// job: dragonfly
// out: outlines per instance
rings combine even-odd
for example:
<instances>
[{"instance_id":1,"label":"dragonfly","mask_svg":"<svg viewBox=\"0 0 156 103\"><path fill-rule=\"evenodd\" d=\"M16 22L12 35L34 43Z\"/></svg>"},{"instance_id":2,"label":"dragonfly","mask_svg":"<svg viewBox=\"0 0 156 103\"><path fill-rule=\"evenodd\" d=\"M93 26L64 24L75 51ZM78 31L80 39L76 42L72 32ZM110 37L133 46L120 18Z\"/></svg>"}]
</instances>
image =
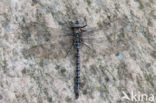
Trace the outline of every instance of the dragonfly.
<instances>
[{"instance_id":1,"label":"dragonfly","mask_svg":"<svg viewBox=\"0 0 156 103\"><path fill-rule=\"evenodd\" d=\"M22 27L23 33L22 37L23 41L26 45L26 46L23 50L23 54L26 58L30 57L45 58L50 59L57 58L61 59L62 58L66 58L69 54L70 52L75 51L76 53L75 57L76 57L75 86L75 94L76 100L79 96L79 92L80 76L80 49L82 49L82 53L84 51L92 51L92 53L88 55L90 56L97 55L108 55L115 54L121 52L130 48L130 42L128 41L132 40L132 37L125 35L125 31L127 23L125 19L117 19L119 20L112 21L108 23L103 23L103 25L99 25L98 27L88 27L86 20L84 25L77 20L77 21L72 23L70 28L57 28L47 27L46 23L32 22ZM82 48L84 47L85 49Z\"/></svg>"}]
</instances>

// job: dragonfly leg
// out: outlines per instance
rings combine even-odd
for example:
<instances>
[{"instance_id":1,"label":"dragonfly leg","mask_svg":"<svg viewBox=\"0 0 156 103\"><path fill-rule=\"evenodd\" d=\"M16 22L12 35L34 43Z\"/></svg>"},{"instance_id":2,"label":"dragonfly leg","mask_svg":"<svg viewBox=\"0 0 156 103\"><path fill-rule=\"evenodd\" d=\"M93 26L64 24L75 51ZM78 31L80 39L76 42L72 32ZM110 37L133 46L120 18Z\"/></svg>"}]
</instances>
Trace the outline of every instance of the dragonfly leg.
<instances>
[{"instance_id":1,"label":"dragonfly leg","mask_svg":"<svg viewBox=\"0 0 156 103\"><path fill-rule=\"evenodd\" d=\"M69 34L65 34L62 36L68 37L72 37L73 39L73 35Z\"/></svg>"},{"instance_id":2,"label":"dragonfly leg","mask_svg":"<svg viewBox=\"0 0 156 103\"><path fill-rule=\"evenodd\" d=\"M66 58L73 47L73 44L68 50L66 55L65 58Z\"/></svg>"},{"instance_id":3,"label":"dragonfly leg","mask_svg":"<svg viewBox=\"0 0 156 103\"><path fill-rule=\"evenodd\" d=\"M82 44L84 44L87 48L92 49L88 44L83 42Z\"/></svg>"},{"instance_id":4,"label":"dragonfly leg","mask_svg":"<svg viewBox=\"0 0 156 103\"><path fill-rule=\"evenodd\" d=\"M80 28L83 28L87 26L87 25L86 23L85 25Z\"/></svg>"},{"instance_id":5,"label":"dragonfly leg","mask_svg":"<svg viewBox=\"0 0 156 103\"><path fill-rule=\"evenodd\" d=\"M95 50L88 45L88 44L83 42L82 44L83 44L88 48L94 51L95 53Z\"/></svg>"}]
</instances>

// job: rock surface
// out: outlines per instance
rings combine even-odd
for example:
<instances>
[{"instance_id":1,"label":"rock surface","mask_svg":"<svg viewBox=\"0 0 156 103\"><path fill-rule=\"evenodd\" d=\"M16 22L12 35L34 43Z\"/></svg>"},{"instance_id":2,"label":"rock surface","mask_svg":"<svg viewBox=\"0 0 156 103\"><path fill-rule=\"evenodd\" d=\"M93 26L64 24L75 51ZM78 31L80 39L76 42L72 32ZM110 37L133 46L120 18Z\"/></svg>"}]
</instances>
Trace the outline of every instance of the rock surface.
<instances>
[{"instance_id":1,"label":"rock surface","mask_svg":"<svg viewBox=\"0 0 156 103\"><path fill-rule=\"evenodd\" d=\"M123 95L122 90L130 96L132 91L142 94L151 94L156 95L156 1L152 0L75 0L0 0L0 103L133 103L137 101L134 101L122 99ZM95 31L94 39L86 41L92 46L94 50L91 50L84 46L82 46L81 55L81 75L80 96L78 100L75 100L74 93L74 79L75 65L74 50L71 51L69 55L65 58L66 53L71 45L71 38L62 35L69 33L69 26L72 21L79 20L82 24L85 17L86 18L88 26L87 28Z\"/></svg>"}]
</instances>

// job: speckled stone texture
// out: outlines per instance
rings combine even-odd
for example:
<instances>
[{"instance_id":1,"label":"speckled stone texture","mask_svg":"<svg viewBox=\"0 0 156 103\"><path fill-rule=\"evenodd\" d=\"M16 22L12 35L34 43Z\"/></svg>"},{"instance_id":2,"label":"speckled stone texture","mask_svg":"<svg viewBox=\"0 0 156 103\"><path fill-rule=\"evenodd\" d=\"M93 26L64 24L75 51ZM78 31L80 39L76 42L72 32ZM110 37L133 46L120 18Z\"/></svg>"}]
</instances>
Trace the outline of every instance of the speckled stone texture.
<instances>
[{"instance_id":1,"label":"speckled stone texture","mask_svg":"<svg viewBox=\"0 0 156 103\"><path fill-rule=\"evenodd\" d=\"M142 94L151 94L156 95L156 0L0 0L0 103L134 103L139 101L134 101L122 99L123 95L122 90L130 97L132 91ZM95 32L87 32L92 35L92 39L86 40L92 49L87 48L86 46L82 46L80 54L81 62L80 95L79 99L75 100L74 90L75 64L74 49L72 49L68 56L65 58L66 53L72 44L70 37L64 35L70 33L70 24L72 21L79 20L82 24L85 17L88 25L88 30L92 30Z\"/></svg>"}]
</instances>

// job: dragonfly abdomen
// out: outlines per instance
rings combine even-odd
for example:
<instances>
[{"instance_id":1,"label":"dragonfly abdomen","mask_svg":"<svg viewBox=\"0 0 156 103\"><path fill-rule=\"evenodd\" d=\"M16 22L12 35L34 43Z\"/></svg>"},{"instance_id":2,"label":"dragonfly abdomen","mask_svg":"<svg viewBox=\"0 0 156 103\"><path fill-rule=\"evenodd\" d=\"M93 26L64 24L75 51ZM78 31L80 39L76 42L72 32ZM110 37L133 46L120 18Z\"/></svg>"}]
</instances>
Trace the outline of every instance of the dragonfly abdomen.
<instances>
[{"instance_id":1,"label":"dragonfly abdomen","mask_svg":"<svg viewBox=\"0 0 156 103\"><path fill-rule=\"evenodd\" d=\"M79 48L77 48L76 57L76 70L75 83L75 93L77 99L79 96L79 92L80 78L80 57ZM77 46L78 46L78 45L77 44Z\"/></svg>"},{"instance_id":2,"label":"dragonfly abdomen","mask_svg":"<svg viewBox=\"0 0 156 103\"><path fill-rule=\"evenodd\" d=\"M83 28L88 25L80 25L78 21L76 21L73 25L72 27L74 31L74 40L73 38L75 48L76 50L76 65L75 80L75 96L77 100L79 97L80 82L80 46L82 43L82 33L85 32L81 29Z\"/></svg>"}]
</instances>

